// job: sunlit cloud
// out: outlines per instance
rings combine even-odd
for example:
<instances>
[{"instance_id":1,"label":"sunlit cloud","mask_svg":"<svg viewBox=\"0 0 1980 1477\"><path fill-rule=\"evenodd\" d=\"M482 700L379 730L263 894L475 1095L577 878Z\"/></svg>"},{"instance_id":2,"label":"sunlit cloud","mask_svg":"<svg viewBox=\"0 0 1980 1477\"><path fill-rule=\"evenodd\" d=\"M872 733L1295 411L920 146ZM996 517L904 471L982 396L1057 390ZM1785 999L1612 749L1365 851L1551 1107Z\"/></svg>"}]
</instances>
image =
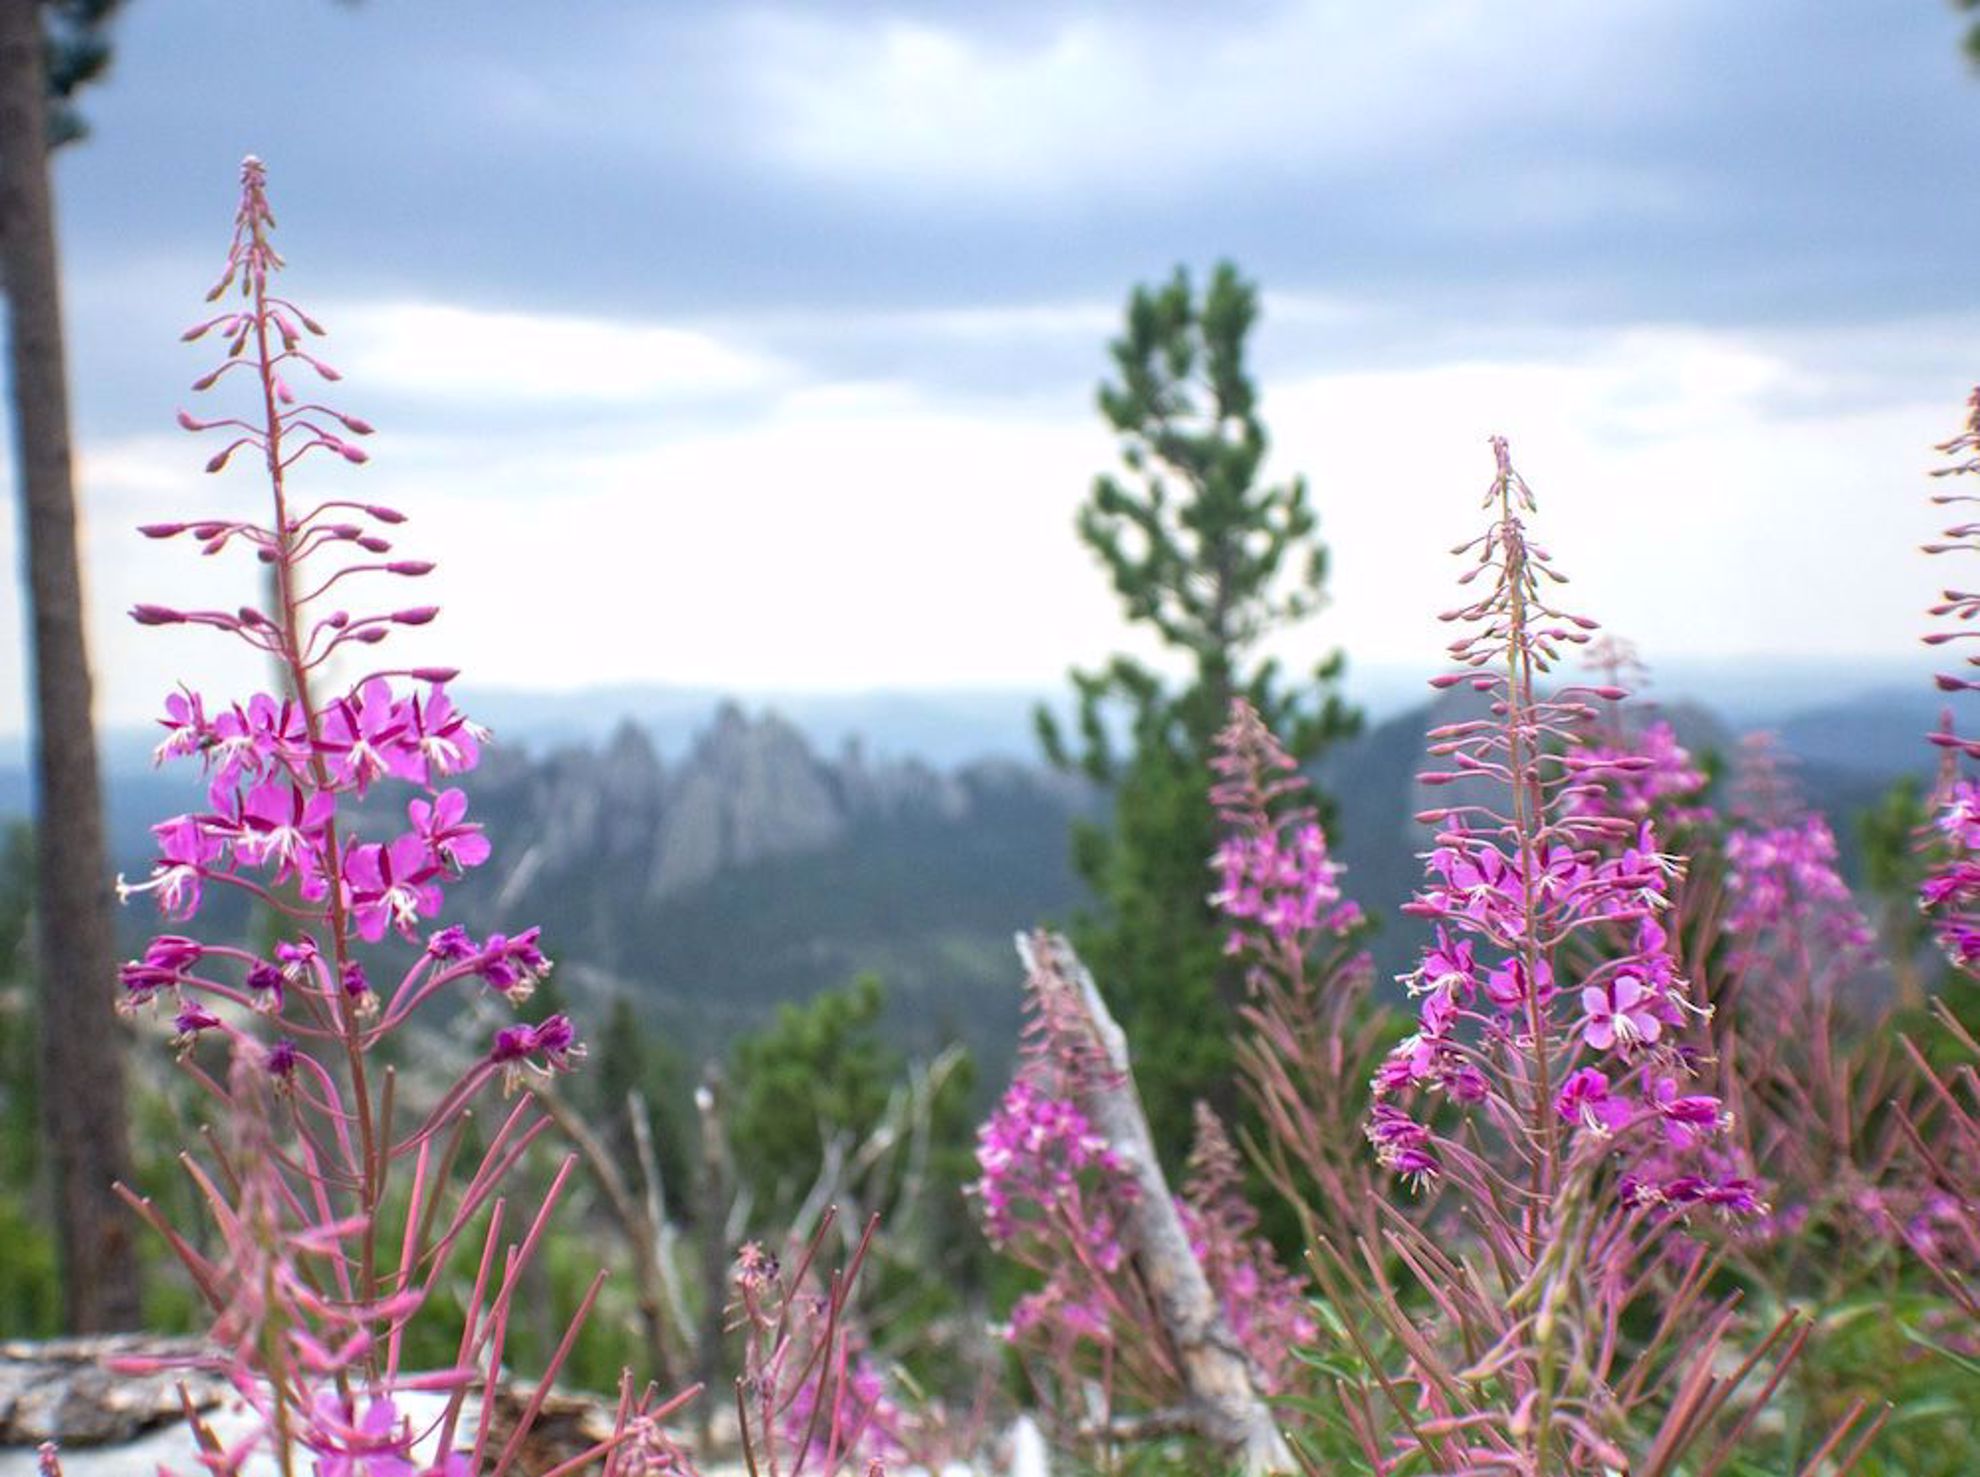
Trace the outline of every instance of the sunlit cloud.
<instances>
[{"instance_id":1,"label":"sunlit cloud","mask_svg":"<svg viewBox=\"0 0 1980 1477\"><path fill-rule=\"evenodd\" d=\"M476 309L431 301L346 305L335 311L345 372L374 388L424 397L616 404L703 398L763 390L782 379L786 370L773 359L692 329L648 322Z\"/></svg>"},{"instance_id":2,"label":"sunlit cloud","mask_svg":"<svg viewBox=\"0 0 1980 1477\"><path fill-rule=\"evenodd\" d=\"M1007 686L1054 691L1069 664L1095 664L1119 648L1156 655L1123 621L1105 578L1072 529L1093 474L1114 464L1113 438L1083 406L958 405L899 381L827 381L792 388L745 425L698 428L692 420L635 418L575 444L549 431L494 421L478 432L381 438L364 470L325 465L312 489L352 488L412 512L399 547L441 561L425 592L448 612L401 654L460 665L484 685L540 689L651 681L745 691ZM1268 475L1307 474L1333 556L1329 610L1275 645L1297 670L1339 645L1360 665L1435 670L1447 631L1435 617L1456 600L1448 547L1474 532L1491 467L1486 436L1503 431L1542 501L1537 530L1573 579L1572 605L1634 639L1654 663L1760 652L1901 660L1913 648L1932 574L1914 550L1931 529L1922 471L1958 413L1960 386L1937 381L1946 348L1920 332L1913 365L1877 403L1843 412L1829 406L1850 345L1649 326L1587 338L1579 348L1376 372L1319 372L1270 382L1262 409L1273 438ZM136 722L180 676L235 692L264 675L221 641L131 629L120 613L138 599L213 605L254 598L253 571L127 532L159 510L241 506L255 496L252 477L201 478L187 444L158 436L87 447L84 468L102 711L114 723ZM20 727L19 706L0 713L0 730Z\"/></svg>"}]
</instances>

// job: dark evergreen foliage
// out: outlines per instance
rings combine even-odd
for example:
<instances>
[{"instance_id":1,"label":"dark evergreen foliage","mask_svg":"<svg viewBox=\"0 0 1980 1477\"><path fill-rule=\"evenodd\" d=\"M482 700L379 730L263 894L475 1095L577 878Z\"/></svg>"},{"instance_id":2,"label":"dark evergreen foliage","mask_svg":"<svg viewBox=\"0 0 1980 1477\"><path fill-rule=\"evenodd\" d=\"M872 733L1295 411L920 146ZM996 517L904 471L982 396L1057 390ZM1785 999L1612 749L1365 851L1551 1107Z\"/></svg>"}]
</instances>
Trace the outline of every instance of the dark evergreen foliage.
<instances>
[{"instance_id":1,"label":"dark evergreen foliage","mask_svg":"<svg viewBox=\"0 0 1980 1477\"><path fill-rule=\"evenodd\" d=\"M1215 826L1208 799L1210 751L1234 696L1245 695L1302 762L1358 728L1359 714L1340 698L1341 654L1322 656L1307 681L1293 682L1259 648L1268 634L1312 615L1322 604L1328 560L1303 476L1275 484L1260 479L1268 445L1246 359L1247 339L1260 314L1256 287L1223 262L1199 297L1181 267L1165 286L1133 291L1122 336L1111 347L1116 379L1099 387L1099 409L1121 439L1122 475L1099 475L1078 522L1080 536L1104 564L1127 613L1188 665L1180 683L1130 657L1118 656L1097 672L1075 672L1076 740L1042 709L1037 718L1044 749L1055 765L1081 771L1112 793L1112 820L1078 829L1074 859L1100 904L1074 931L1079 949L1103 983L1134 1043L1137 1070L1159 1143L1187 1143L1192 1101L1204 1096L1227 1112L1234 1104L1230 1009L1238 981L1222 957L1222 934L1207 903Z\"/></svg>"},{"instance_id":2,"label":"dark evergreen foliage","mask_svg":"<svg viewBox=\"0 0 1980 1477\"><path fill-rule=\"evenodd\" d=\"M773 1223L797 1205L819 1172L824 1142L837 1135L857 1136L870 1131L882 1118L894 1083L905 1071L905 1061L884 1039L879 1027L885 993L878 978L868 973L846 988L823 991L804 1004L783 1003L769 1026L738 1041L732 1055L731 1141L738 1146L740 1165Z\"/></svg>"},{"instance_id":3,"label":"dark evergreen foliage","mask_svg":"<svg viewBox=\"0 0 1980 1477\"><path fill-rule=\"evenodd\" d=\"M43 0L45 70L49 97L48 138L50 149L87 137L88 125L74 101L83 87L104 77L112 57L107 31L124 0Z\"/></svg>"}]
</instances>

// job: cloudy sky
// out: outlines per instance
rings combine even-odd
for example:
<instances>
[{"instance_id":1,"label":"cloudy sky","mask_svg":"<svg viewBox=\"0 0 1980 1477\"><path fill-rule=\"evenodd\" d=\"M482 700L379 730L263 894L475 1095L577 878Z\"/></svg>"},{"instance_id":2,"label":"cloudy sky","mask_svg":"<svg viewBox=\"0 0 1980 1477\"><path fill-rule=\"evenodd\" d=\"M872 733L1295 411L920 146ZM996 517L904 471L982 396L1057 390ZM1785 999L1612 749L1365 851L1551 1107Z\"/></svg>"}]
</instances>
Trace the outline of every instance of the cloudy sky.
<instances>
[{"instance_id":1,"label":"cloudy sky","mask_svg":"<svg viewBox=\"0 0 1980 1477\"><path fill-rule=\"evenodd\" d=\"M177 342L225 250L240 156L268 160L290 292L330 327L338 404L379 424L371 467L317 469L319 487L405 507L404 550L444 561L431 586L449 615L413 653L508 688L650 681L756 689L1053 685L1124 642L1111 595L1071 530L1074 511L1113 450L1091 402L1128 287L1230 256L1265 292L1255 351L1277 471L1309 475L1334 557L1333 608L1284 647L1298 661L1339 644L1366 667L1434 666L1457 543L1476 526L1492 431L1510 436L1580 608L1634 639L1654 663L1762 653L1793 661L1907 659L1936 578L1914 547L1930 531L1923 476L1979 371L1980 80L1959 57L1959 18L1940 0L1604 0L1232 0L1224 5L817 3L133 0L110 81L86 98L94 135L58 168L101 715L136 722L180 676L234 693L257 675L212 638L134 630L118 614L136 600L228 604L253 578L133 536L131 525L253 499L251 475L200 476L205 451L172 425L206 356ZM0 608L0 735L23 726L20 610ZM11 512L0 539L8 569L20 562Z\"/></svg>"}]
</instances>

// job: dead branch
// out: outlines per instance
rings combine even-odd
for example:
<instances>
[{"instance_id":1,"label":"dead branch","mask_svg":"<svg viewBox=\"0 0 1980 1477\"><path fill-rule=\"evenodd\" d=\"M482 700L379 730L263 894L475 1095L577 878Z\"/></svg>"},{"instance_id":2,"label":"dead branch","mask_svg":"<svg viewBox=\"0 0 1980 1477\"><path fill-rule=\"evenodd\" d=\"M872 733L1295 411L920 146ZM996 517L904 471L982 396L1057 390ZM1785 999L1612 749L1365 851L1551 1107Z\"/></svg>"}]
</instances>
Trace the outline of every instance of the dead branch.
<instances>
[{"instance_id":1,"label":"dead branch","mask_svg":"<svg viewBox=\"0 0 1980 1477\"><path fill-rule=\"evenodd\" d=\"M1110 1014L1093 979L1064 938L1042 931L1016 940L1033 989L1076 1001L1112 1070L1084 1092L1086 1115L1137 1181L1140 1193L1123 1215L1121 1239L1177 1354L1194 1431L1232 1452L1247 1475L1294 1471L1294 1459L1252 1377L1248 1361L1226 1325L1202 1267L1192 1251L1156 1152L1134 1081L1125 1033Z\"/></svg>"}]
</instances>

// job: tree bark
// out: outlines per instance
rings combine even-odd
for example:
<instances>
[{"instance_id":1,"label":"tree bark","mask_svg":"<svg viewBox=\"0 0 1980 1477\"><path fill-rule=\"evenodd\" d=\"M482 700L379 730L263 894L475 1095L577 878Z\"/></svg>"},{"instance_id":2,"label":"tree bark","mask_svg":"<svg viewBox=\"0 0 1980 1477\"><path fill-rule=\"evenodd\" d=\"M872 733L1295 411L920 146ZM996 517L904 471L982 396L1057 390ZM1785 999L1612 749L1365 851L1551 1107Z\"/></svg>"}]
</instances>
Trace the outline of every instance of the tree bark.
<instances>
[{"instance_id":1,"label":"tree bark","mask_svg":"<svg viewBox=\"0 0 1980 1477\"><path fill-rule=\"evenodd\" d=\"M130 1175L120 1026L114 1012L116 965L79 569L51 180L39 0L0 0L0 275L7 298L17 486L28 578L37 798L37 954L42 1074L41 1115L51 1168L67 1322L74 1332L89 1333L137 1327L140 1305L130 1222L110 1186Z\"/></svg>"},{"instance_id":2,"label":"tree bark","mask_svg":"<svg viewBox=\"0 0 1980 1477\"><path fill-rule=\"evenodd\" d=\"M1112 1017L1091 976L1063 937L1043 932L1017 938L1019 954L1036 985L1054 991L1069 991L1082 1007L1094 1038L1106 1053L1113 1081L1081 1094L1090 1121L1138 1182L1140 1193L1123 1218L1120 1240L1144 1280L1181 1365L1188 1401L1182 1416L1188 1426L1228 1450L1247 1477L1295 1471L1294 1459L1252 1377L1249 1361L1226 1325L1215 1296L1192 1249L1161 1167L1134 1082L1125 1034Z\"/></svg>"}]
</instances>

